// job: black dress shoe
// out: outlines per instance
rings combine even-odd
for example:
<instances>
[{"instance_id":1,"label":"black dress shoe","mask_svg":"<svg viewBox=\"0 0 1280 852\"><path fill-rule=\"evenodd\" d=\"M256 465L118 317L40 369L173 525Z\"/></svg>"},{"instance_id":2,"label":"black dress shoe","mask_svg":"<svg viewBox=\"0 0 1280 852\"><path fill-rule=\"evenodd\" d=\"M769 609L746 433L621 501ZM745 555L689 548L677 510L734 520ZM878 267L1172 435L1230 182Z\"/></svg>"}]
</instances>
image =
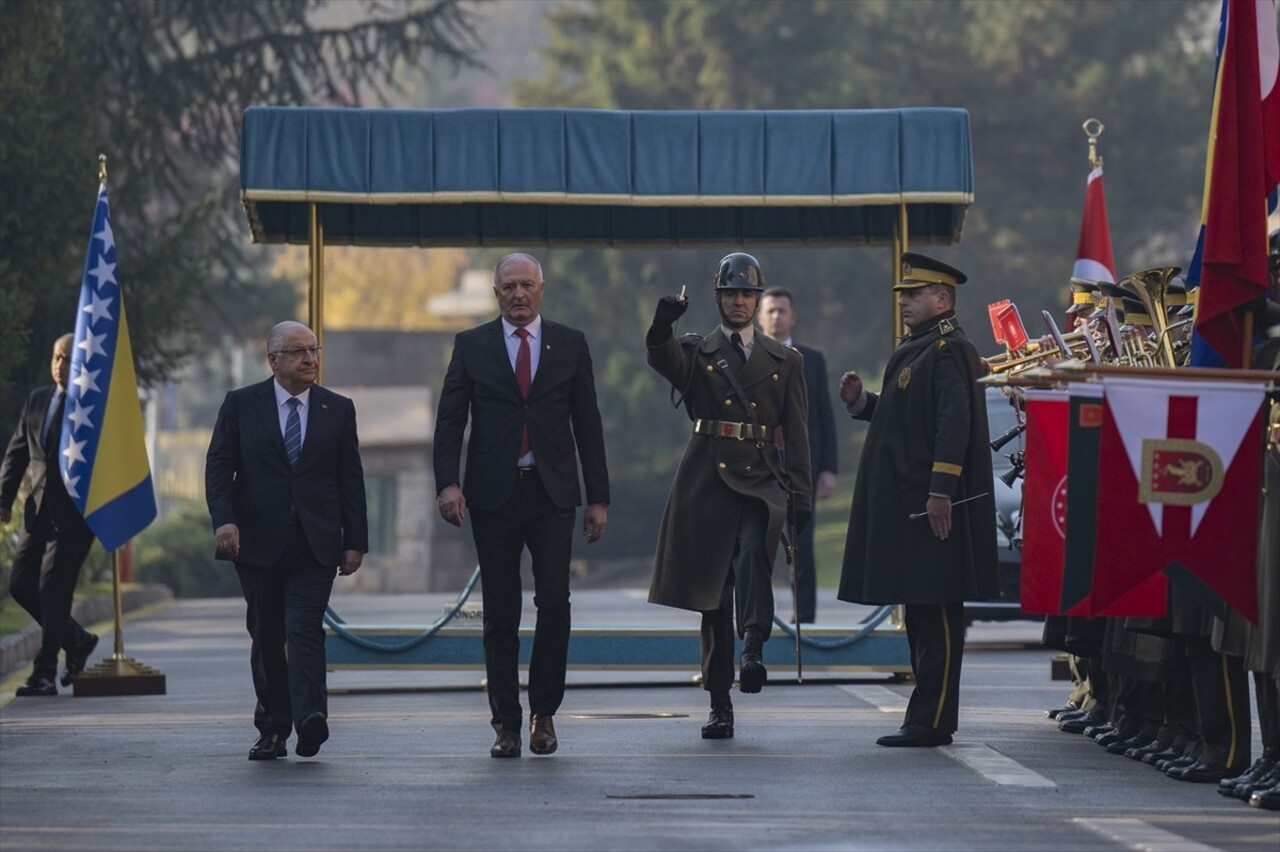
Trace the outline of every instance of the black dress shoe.
<instances>
[{"instance_id":1,"label":"black dress shoe","mask_svg":"<svg viewBox=\"0 0 1280 852\"><path fill-rule=\"evenodd\" d=\"M532 753L539 755L549 755L555 752L558 746L558 741L555 730L552 716L536 714L531 714L530 721L530 749Z\"/></svg>"},{"instance_id":2,"label":"black dress shoe","mask_svg":"<svg viewBox=\"0 0 1280 852\"><path fill-rule=\"evenodd\" d=\"M1280 763L1272 762L1269 770L1253 777L1248 773L1235 779L1224 779L1224 783L1231 780L1238 780L1227 794L1244 801L1248 802L1253 792L1269 789L1280 783ZM1218 792L1223 792L1221 786Z\"/></svg>"},{"instance_id":3,"label":"black dress shoe","mask_svg":"<svg viewBox=\"0 0 1280 852\"><path fill-rule=\"evenodd\" d=\"M1172 760L1157 762L1156 767L1159 770L1167 773L1173 770L1181 770L1199 763L1197 757L1185 755Z\"/></svg>"},{"instance_id":4,"label":"black dress shoe","mask_svg":"<svg viewBox=\"0 0 1280 852\"><path fill-rule=\"evenodd\" d=\"M760 693L767 680L767 671L762 661L763 635L759 628L749 627L744 634L740 665L739 684L740 691L744 693Z\"/></svg>"},{"instance_id":5,"label":"black dress shoe","mask_svg":"<svg viewBox=\"0 0 1280 852\"><path fill-rule=\"evenodd\" d=\"M1243 773L1222 779L1219 783L1218 792L1225 796L1236 796L1236 788L1242 784L1250 786L1260 781L1270 773L1275 763L1265 755L1260 757ZM1240 797L1247 801L1252 790ZM1268 784L1264 786L1272 786Z\"/></svg>"},{"instance_id":6,"label":"black dress shoe","mask_svg":"<svg viewBox=\"0 0 1280 852\"><path fill-rule=\"evenodd\" d=\"M1082 732L1085 737L1095 739L1101 736L1116 731L1116 727L1109 722L1105 722L1101 724L1088 726Z\"/></svg>"},{"instance_id":7,"label":"black dress shoe","mask_svg":"<svg viewBox=\"0 0 1280 852\"><path fill-rule=\"evenodd\" d=\"M84 641L72 650L66 652L66 660L63 674L60 680L63 687L71 686L76 677L83 672L88 659L96 647L99 641L99 635L89 633Z\"/></svg>"},{"instance_id":8,"label":"black dress shoe","mask_svg":"<svg viewBox=\"0 0 1280 852\"><path fill-rule=\"evenodd\" d=\"M1069 701L1066 706L1060 708L1045 710L1044 712L1045 716L1051 720L1057 720L1060 715L1077 710L1079 708L1074 704Z\"/></svg>"},{"instance_id":9,"label":"black dress shoe","mask_svg":"<svg viewBox=\"0 0 1280 852\"><path fill-rule=\"evenodd\" d=\"M1179 780L1197 783L1217 783L1229 775L1238 774L1238 770L1229 769L1223 765L1196 761L1189 766L1169 769L1166 773L1169 777Z\"/></svg>"},{"instance_id":10,"label":"black dress shoe","mask_svg":"<svg viewBox=\"0 0 1280 852\"><path fill-rule=\"evenodd\" d=\"M1147 754L1142 757L1143 762L1158 767L1161 761L1167 762L1181 757L1184 753L1184 749L1176 746L1170 746L1160 751L1152 752Z\"/></svg>"},{"instance_id":11,"label":"black dress shoe","mask_svg":"<svg viewBox=\"0 0 1280 852\"><path fill-rule=\"evenodd\" d=\"M1249 804L1253 807L1271 810L1280 810L1280 784L1269 789L1257 790L1252 793L1249 800Z\"/></svg>"},{"instance_id":12,"label":"black dress shoe","mask_svg":"<svg viewBox=\"0 0 1280 852\"><path fill-rule=\"evenodd\" d=\"M1068 733L1084 733L1087 729L1101 726L1106 723L1105 715L1091 711L1083 715L1060 721L1059 729Z\"/></svg>"},{"instance_id":13,"label":"black dress shoe","mask_svg":"<svg viewBox=\"0 0 1280 852\"><path fill-rule=\"evenodd\" d=\"M51 678L33 675L21 686L16 689L15 694L19 697L45 697L57 695L57 686Z\"/></svg>"},{"instance_id":14,"label":"black dress shoe","mask_svg":"<svg viewBox=\"0 0 1280 852\"><path fill-rule=\"evenodd\" d=\"M492 758L520 758L522 745L520 731L498 730L496 741L489 751Z\"/></svg>"},{"instance_id":15,"label":"black dress shoe","mask_svg":"<svg viewBox=\"0 0 1280 852\"><path fill-rule=\"evenodd\" d=\"M273 760L277 758L287 757L286 738L278 734L269 734L263 733L249 750L249 760L253 761L264 760Z\"/></svg>"},{"instance_id":16,"label":"black dress shoe","mask_svg":"<svg viewBox=\"0 0 1280 852\"><path fill-rule=\"evenodd\" d=\"M294 752L301 757L312 757L317 754L321 746L329 737L329 731L326 718L322 713L316 712L309 715L298 724L298 737Z\"/></svg>"},{"instance_id":17,"label":"black dress shoe","mask_svg":"<svg viewBox=\"0 0 1280 852\"><path fill-rule=\"evenodd\" d=\"M1098 744L1104 747L1128 739L1129 734L1117 728L1111 728L1095 735L1093 738Z\"/></svg>"},{"instance_id":18,"label":"black dress shoe","mask_svg":"<svg viewBox=\"0 0 1280 852\"><path fill-rule=\"evenodd\" d=\"M1055 720L1060 724L1069 720L1082 717L1090 713L1090 710L1080 709L1075 709L1071 710L1065 710L1059 711Z\"/></svg>"},{"instance_id":19,"label":"black dress shoe","mask_svg":"<svg viewBox=\"0 0 1280 852\"><path fill-rule=\"evenodd\" d=\"M703 739L729 739L734 737L734 714L731 706L712 706L707 723L701 728L701 735Z\"/></svg>"},{"instance_id":20,"label":"black dress shoe","mask_svg":"<svg viewBox=\"0 0 1280 852\"><path fill-rule=\"evenodd\" d=\"M1164 750L1165 745L1158 740L1153 740L1148 743L1126 749L1124 755L1132 759L1141 760L1148 754Z\"/></svg>"},{"instance_id":21,"label":"black dress shoe","mask_svg":"<svg viewBox=\"0 0 1280 852\"><path fill-rule=\"evenodd\" d=\"M952 734L935 729L918 725L904 725L897 734L882 736L876 740L877 745L892 747L933 747L952 744Z\"/></svg>"}]
</instances>

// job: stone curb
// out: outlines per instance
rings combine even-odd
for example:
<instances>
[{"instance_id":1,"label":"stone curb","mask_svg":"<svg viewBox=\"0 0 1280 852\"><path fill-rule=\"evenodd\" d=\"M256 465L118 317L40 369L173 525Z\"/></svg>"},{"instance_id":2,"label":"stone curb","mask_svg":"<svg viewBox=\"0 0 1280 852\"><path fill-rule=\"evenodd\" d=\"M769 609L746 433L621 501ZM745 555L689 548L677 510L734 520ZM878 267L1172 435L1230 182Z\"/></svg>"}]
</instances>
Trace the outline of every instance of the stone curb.
<instances>
[{"instance_id":1,"label":"stone curb","mask_svg":"<svg viewBox=\"0 0 1280 852\"><path fill-rule=\"evenodd\" d=\"M32 623L15 633L0 638L0 677L4 677L32 661L38 652L42 639L42 629L38 624ZM167 586L159 584L139 584L122 590L122 612L127 613L154 604L172 601L174 597L172 592ZM77 602L73 608L73 617L85 627L114 618L114 605L112 595L98 595ZM105 645L99 645L110 650L111 638L104 635ZM7 605L17 606L16 602L8 601Z\"/></svg>"}]
</instances>

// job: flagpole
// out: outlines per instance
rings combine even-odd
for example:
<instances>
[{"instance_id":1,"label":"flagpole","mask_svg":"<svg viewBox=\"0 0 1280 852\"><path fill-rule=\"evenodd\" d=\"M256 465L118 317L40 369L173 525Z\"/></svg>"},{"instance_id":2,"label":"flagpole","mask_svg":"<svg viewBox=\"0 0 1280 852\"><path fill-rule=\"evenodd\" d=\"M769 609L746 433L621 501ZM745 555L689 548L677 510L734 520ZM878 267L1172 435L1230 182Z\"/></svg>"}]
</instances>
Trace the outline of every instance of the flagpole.
<instances>
[{"instance_id":1,"label":"flagpole","mask_svg":"<svg viewBox=\"0 0 1280 852\"><path fill-rule=\"evenodd\" d=\"M1089 151L1089 162L1091 170L1103 167L1103 159L1098 152L1098 141L1100 136L1105 129L1105 125L1099 120L1095 118L1089 118L1081 125L1088 139Z\"/></svg>"},{"instance_id":2,"label":"flagpole","mask_svg":"<svg viewBox=\"0 0 1280 852\"><path fill-rule=\"evenodd\" d=\"M74 696L162 695L166 693L166 681L164 673L124 656L122 595L120 565L120 547L111 548L114 621L114 651L111 657L84 671L75 678L73 688ZM107 179L107 158L105 154L98 154L98 177L101 195ZM123 320L123 301L119 308Z\"/></svg>"}]
</instances>

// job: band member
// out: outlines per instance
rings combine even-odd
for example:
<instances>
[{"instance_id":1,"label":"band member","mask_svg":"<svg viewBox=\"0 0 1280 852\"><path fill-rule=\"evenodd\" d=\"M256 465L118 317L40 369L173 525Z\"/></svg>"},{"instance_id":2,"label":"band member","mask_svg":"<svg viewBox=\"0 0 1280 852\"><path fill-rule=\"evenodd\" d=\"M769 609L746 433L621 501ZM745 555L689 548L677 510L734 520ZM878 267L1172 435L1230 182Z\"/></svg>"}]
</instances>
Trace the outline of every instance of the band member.
<instances>
[{"instance_id":1,"label":"band member","mask_svg":"<svg viewBox=\"0 0 1280 852\"><path fill-rule=\"evenodd\" d=\"M963 601L994 597L998 591L991 455L983 389L975 382L985 371L977 352L954 318L956 288L967 280L959 269L910 251L901 255L903 278L895 287L903 324L911 331L889 358L880 395L866 391L856 371L843 374L839 392L852 418L870 421L856 480L838 598L864 604L902 604L916 682L900 732L876 740L883 746L935 746L949 744L958 724L958 690L964 638Z\"/></svg>"},{"instance_id":2,"label":"band member","mask_svg":"<svg viewBox=\"0 0 1280 852\"><path fill-rule=\"evenodd\" d=\"M688 309L683 297L667 296L660 299L647 337L648 363L676 389L694 426L676 473L661 525L649 602L701 612L702 686L710 693L711 713L701 735L709 739L731 738L735 730L730 690L734 680L734 614L742 641L740 687L743 693L759 693L768 678L762 655L773 622L772 569L790 507L793 532L805 528L811 513L810 459L807 432L807 399L801 355L766 335L755 333L752 325L764 283L758 261L746 253L733 253L720 260L714 279L714 296L722 322L707 335L673 336L672 324ZM775 431L783 435L786 470L782 469Z\"/></svg>"},{"instance_id":3,"label":"band member","mask_svg":"<svg viewBox=\"0 0 1280 852\"><path fill-rule=\"evenodd\" d=\"M491 723L498 737L489 753L496 758L520 757L523 713L518 696L519 630L522 601L520 558L525 547L531 552L537 617L529 674L530 751L549 756L559 747L553 719L564 697L570 622L569 566L576 505L580 505L579 460L588 504L583 516L583 534L589 544L601 538L606 527L609 486L601 415L597 403L590 352L583 332L544 319L540 310L545 287L541 266L530 254L510 254L494 270L494 289L502 316L457 336L439 401L434 442L434 463L438 507L445 522L461 527L469 508L480 568L484 608L484 642ZM459 478L463 439L470 419L465 483Z\"/></svg>"}]
</instances>

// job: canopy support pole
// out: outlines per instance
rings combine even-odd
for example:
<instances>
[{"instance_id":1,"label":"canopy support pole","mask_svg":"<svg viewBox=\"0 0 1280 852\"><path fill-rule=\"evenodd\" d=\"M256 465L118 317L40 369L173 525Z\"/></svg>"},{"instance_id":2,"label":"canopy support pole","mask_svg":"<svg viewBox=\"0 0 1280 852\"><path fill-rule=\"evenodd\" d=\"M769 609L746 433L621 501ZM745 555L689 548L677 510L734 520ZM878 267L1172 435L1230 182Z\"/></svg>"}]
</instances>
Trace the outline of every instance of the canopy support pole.
<instances>
[{"instance_id":1,"label":"canopy support pole","mask_svg":"<svg viewBox=\"0 0 1280 852\"><path fill-rule=\"evenodd\" d=\"M312 202L309 206L309 266L310 270L308 300L308 322L316 338L317 346L323 347L323 278L324 232L318 203ZM317 359L317 383L323 383L323 361L322 353Z\"/></svg>"},{"instance_id":2,"label":"canopy support pole","mask_svg":"<svg viewBox=\"0 0 1280 852\"><path fill-rule=\"evenodd\" d=\"M907 207L906 202L898 204L898 215L895 224L893 236L892 281L894 287L900 284L902 279L902 272L900 259L902 254L909 250L909 237ZM897 291L892 290L892 345L895 349L905 336L900 309L898 304Z\"/></svg>"}]
</instances>

